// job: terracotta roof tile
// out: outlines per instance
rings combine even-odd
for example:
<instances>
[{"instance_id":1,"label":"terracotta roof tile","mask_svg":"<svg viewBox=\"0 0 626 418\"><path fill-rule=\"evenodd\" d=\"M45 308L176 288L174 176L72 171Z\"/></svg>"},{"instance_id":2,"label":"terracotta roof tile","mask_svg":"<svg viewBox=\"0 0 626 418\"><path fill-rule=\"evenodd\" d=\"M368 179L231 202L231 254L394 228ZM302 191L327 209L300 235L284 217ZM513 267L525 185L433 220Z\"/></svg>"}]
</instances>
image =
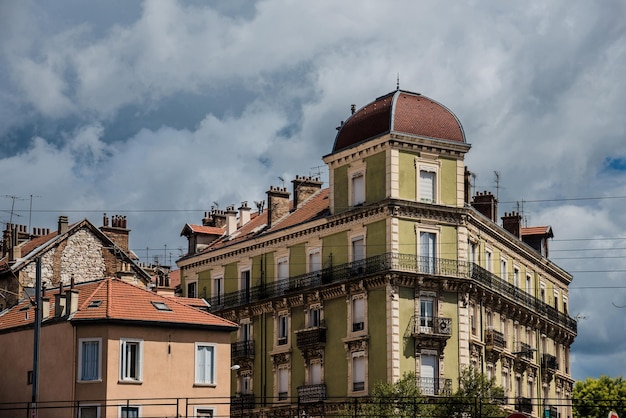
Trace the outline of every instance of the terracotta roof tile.
<instances>
[{"instance_id":1,"label":"terracotta roof tile","mask_svg":"<svg viewBox=\"0 0 626 418\"><path fill-rule=\"evenodd\" d=\"M425 137L465 143L465 137L463 129L458 119L449 109L437 102L425 96L415 93L398 90L380 97L362 108L351 116L341 127L336 137L333 152L348 148L367 140L391 132L396 132Z\"/></svg>"},{"instance_id":2,"label":"terracotta roof tile","mask_svg":"<svg viewBox=\"0 0 626 418\"><path fill-rule=\"evenodd\" d=\"M220 317L198 309L188 301L179 301L175 298L162 296L150 291L114 278L74 285L79 292L78 311L71 315L69 321L74 322L101 320L136 321L155 324L155 323L218 327L228 331L235 329L237 325ZM7 330L20 326L33 324L34 310L27 299L8 310L4 311L0 316L0 330ZM54 293L59 291L54 289L46 292L46 296L50 297L50 318L54 318ZM165 304L170 310L160 310L155 307L153 302Z\"/></svg>"},{"instance_id":3,"label":"terracotta roof tile","mask_svg":"<svg viewBox=\"0 0 626 418\"><path fill-rule=\"evenodd\" d=\"M544 235L553 236L552 232L552 228L549 226L537 226L533 227L529 227L521 228L521 236L540 235Z\"/></svg>"}]
</instances>

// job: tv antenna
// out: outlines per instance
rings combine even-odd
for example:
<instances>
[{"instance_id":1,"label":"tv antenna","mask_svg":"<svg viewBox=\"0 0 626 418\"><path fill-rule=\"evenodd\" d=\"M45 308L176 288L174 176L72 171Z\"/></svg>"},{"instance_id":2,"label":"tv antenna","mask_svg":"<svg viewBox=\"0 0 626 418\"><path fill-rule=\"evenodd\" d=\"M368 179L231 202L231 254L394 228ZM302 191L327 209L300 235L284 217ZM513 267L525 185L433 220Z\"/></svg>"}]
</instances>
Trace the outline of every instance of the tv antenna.
<instances>
[{"instance_id":1,"label":"tv antenna","mask_svg":"<svg viewBox=\"0 0 626 418\"><path fill-rule=\"evenodd\" d=\"M499 199L499 191L501 187L500 182L500 172L498 171L494 171L494 180L496 192L496 199Z\"/></svg>"},{"instance_id":2,"label":"tv antenna","mask_svg":"<svg viewBox=\"0 0 626 418\"><path fill-rule=\"evenodd\" d=\"M12 224L12 219L14 215L20 217L21 215L14 213L15 200L20 200L22 201L27 200L18 196L12 195L3 195L3 197L12 199L12 204L10 214L9 224Z\"/></svg>"},{"instance_id":3,"label":"tv antenna","mask_svg":"<svg viewBox=\"0 0 626 418\"><path fill-rule=\"evenodd\" d=\"M280 176L277 178L281 181L282 185L282 188L285 188L285 181L284 177Z\"/></svg>"}]
</instances>

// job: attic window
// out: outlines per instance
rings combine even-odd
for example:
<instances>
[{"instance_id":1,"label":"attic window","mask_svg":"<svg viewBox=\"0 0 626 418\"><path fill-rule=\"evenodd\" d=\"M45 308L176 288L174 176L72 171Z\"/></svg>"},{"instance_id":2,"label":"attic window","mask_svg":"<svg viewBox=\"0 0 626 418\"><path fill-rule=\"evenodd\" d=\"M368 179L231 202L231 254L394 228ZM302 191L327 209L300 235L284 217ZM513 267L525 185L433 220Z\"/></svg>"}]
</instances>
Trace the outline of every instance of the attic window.
<instances>
[{"instance_id":1,"label":"attic window","mask_svg":"<svg viewBox=\"0 0 626 418\"><path fill-rule=\"evenodd\" d=\"M89 303L88 308L95 308L99 307L102 303L102 301L100 300L94 300Z\"/></svg>"},{"instance_id":2,"label":"attic window","mask_svg":"<svg viewBox=\"0 0 626 418\"><path fill-rule=\"evenodd\" d=\"M171 310L166 303L163 302L151 301L152 305L158 310L163 311L171 311Z\"/></svg>"}]
</instances>

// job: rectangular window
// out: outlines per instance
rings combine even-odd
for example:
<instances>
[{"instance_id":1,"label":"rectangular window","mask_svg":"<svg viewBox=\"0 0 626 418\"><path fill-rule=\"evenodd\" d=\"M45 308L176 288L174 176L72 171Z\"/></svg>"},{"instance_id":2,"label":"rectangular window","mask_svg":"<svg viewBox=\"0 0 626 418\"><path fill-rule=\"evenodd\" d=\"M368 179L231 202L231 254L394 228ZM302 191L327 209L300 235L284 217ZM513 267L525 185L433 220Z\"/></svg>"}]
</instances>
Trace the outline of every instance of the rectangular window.
<instances>
[{"instance_id":1,"label":"rectangular window","mask_svg":"<svg viewBox=\"0 0 626 418\"><path fill-rule=\"evenodd\" d=\"M352 391L356 392L365 390L365 356L361 353L354 353L360 355L353 357L352 362Z\"/></svg>"},{"instance_id":2,"label":"rectangular window","mask_svg":"<svg viewBox=\"0 0 626 418\"><path fill-rule=\"evenodd\" d=\"M100 405L80 405L78 409L78 418L100 418Z\"/></svg>"},{"instance_id":3,"label":"rectangular window","mask_svg":"<svg viewBox=\"0 0 626 418\"><path fill-rule=\"evenodd\" d=\"M187 297L192 298L196 298L197 296L197 283L195 282L191 282L187 284Z\"/></svg>"},{"instance_id":4,"label":"rectangular window","mask_svg":"<svg viewBox=\"0 0 626 418\"><path fill-rule=\"evenodd\" d=\"M540 296L541 301L545 303L546 301L546 293L545 284L543 283L541 283Z\"/></svg>"},{"instance_id":5,"label":"rectangular window","mask_svg":"<svg viewBox=\"0 0 626 418\"><path fill-rule=\"evenodd\" d=\"M308 272L313 272L318 271L322 269L322 265L321 254L320 250L314 250L309 253L308 262L309 260L309 268Z\"/></svg>"},{"instance_id":6,"label":"rectangular window","mask_svg":"<svg viewBox=\"0 0 626 418\"><path fill-rule=\"evenodd\" d=\"M532 290L532 277L529 275L527 275L526 278L526 293L531 294Z\"/></svg>"},{"instance_id":7,"label":"rectangular window","mask_svg":"<svg viewBox=\"0 0 626 418\"><path fill-rule=\"evenodd\" d=\"M352 331L355 332L364 330L365 314L365 298L354 298L352 301Z\"/></svg>"},{"instance_id":8,"label":"rectangular window","mask_svg":"<svg viewBox=\"0 0 626 418\"><path fill-rule=\"evenodd\" d=\"M289 331L288 324L288 315L279 315L278 318L278 345L284 345L288 343L288 335Z\"/></svg>"},{"instance_id":9,"label":"rectangular window","mask_svg":"<svg viewBox=\"0 0 626 418\"><path fill-rule=\"evenodd\" d=\"M217 299L217 304L222 306L223 302L224 289L223 284L223 277L215 277L214 282L214 295Z\"/></svg>"},{"instance_id":10,"label":"rectangular window","mask_svg":"<svg viewBox=\"0 0 626 418\"><path fill-rule=\"evenodd\" d=\"M240 272L240 290L243 291L243 296L245 299L246 303L250 301L251 281L250 271L249 270L245 270Z\"/></svg>"},{"instance_id":11,"label":"rectangular window","mask_svg":"<svg viewBox=\"0 0 626 418\"><path fill-rule=\"evenodd\" d=\"M196 350L195 365L195 383L202 385L211 385L215 384L215 347L213 344L203 343L195 343Z\"/></svg>"},{"instance_id":12,"label":"rectangular window","mask_svg":"<svg viewBox=\"0 0 626 418\"><path fill-rule=\"evenodd\" d=\"M514 286L517 288L521 287L520 286L519 278L519 274L520 272L518 268L514 268L514 273L513 277L514 281Z\"/></svg>"},{"instance_id":13,"label":"rectangular window","mask_svg":"<svg viewBox=\"0 0 626 418\"><path fill-rule=\"evenodd\" d=\"M321 384L322 382L321 376L322 372L322 364L319 362L314 362L316 363L311 363L309 367L309 383L310 385Z\"/></svg>"},{"instance_id":14,"label":"rectangular window","mask_svg":"<svg viewBox=\"0 0 626 418\"><path fill-rule=\"evenodd\" d=\"M120 406L119 413L119 417L122 418L139 418L140 416L140 407L138 406Z\"/></svg>"},{"instance_id":15,"label":"rectangular window","mask_svg":"<svg viewBox=\"0 0 626 418\"><path fill-rule=\"evenodd\" d=\"M252 386L251 377L249 376L240 376L238 385L239 385L239 389L240 393L245 394L249 394L253 392L251 390Z\"/></svg>"},{"instance_id":16,"label":"rectangular window","mask_svg":"<svg viewBox=\"0 0 626 418\"><path fill-rule=\"evenodd\" d=\"M435 172L433 171L420 170L420 183L419 185L420 193L419 197L421 202L430 203L435 203Z\"/></svg>"},{"instance_id":17,"label":"rectangular window","mask_svg":"<svg viewBox=\"0 0 626 418\"><path fill-rule=\"evenodd\" d=\"M485 254L485 268L488 272L492 272L492 255L491 251L486 251Z\"/></svg>"},{"instance_id":18,"label":"rectangular window","mask_svg":"<svg viewBox=\"0 0 626 418\"><path fill-rule=\"evenodd\" d=\"M421 298L420 301L420 332L431 334L433 330L434 312L434 303L433 299L429 298Z\"/></svg>"},{"instance_id":19,"label":"rectangular window","mask_svg":"<svg viewBox=\"0 0 626 418\"><path fill-rule=\"evenodd\" d=\"M101 379L101 338L96 339L79 339L79 351L78 353L79 357L78 361L79 365L78 378L81 381L95 381Z\"/></svg>"},{"instance_id":20,"label":"rectangular window","mask_svg":"<svg viewBox=\"0 0 626 418\"><path fill-rule=\"evenodd\" d=\"M143 341L135 339L120 339L120 380L125 381L141 381L142 373L142 349Z\"/></svg>"},{"instance_id":21,"label":"rectangular window","mask_svg":"<svg viewBox=\"0 0 626 418\"><path fill-rule=\"evenodd\" d=\"M288 289L289 269L288 258L285 257L278 260L277 263L277 275L278 291L282 293Z\"/></svg>"},{"instance_id":22,"label":"rectangular window","mask_svg":"<svg viewBox=\"0 0 626 418\"><path fill-rule=\"evenodd\" d=\"M354 238L352 241L352 261L355 262L365 259L365 251L364 238L362 237L357 237L359 238Z\"/></svg>"},{"instance_id":23,"label":"rectangular window","mask_svg":"<svg viewBox=\"0 0 626 418\"><path fill-rule=\"evenodd\" d=\"M284 368L280 368L282 369L278 369L277 377L278 381L278 400L288 400L288 369Z\"/></svg>"},{"instance_id":24,"label":"rectangular window","mask_svg":"<svg viewBox=\"0 0 626 418\"><path fill-rule=\"evenodd\" d=\"M240 332L241 340L239 341L250 341L251 339L251 324L249 323L241 323L240 326Z\"/></svg>"},{"instance_id":25,"label":"rectangular window","mask_svg":"<svg viewBox=\"0 0 626 418\"><path fill-rule=\"evenodd\" d=\"M214 418L215 416L215 411L213 408L201 407L195 407L194 418Z\"/></svg>"},{"instance_id":26,"label":"rectangular window","mask_svg":"<svg viewBox=\"0 0 626 418\"><path fill-rule=\"evenodd\" d=\"M319 327L321 324L321 311L320 307L314 307L316 308L311 308L309 311L309 327Z\"/></svg>"},{"instance_id":27,"label":"rectangular window","mask_svg":"<svg viewBox=\"0 0 626 418\"><path fill-rule=\"evenodd\" d=\"M353 176L351 184L352 188L351 192L352 202L352 206L356 206L361 205L365 202L365 178L363 173L358 173Z\"/></svg>"},{"instance_id":28,"label":"rectangular window","mask_svg":"<svg viewBox=\"0 0 626 418\"><path fill-rule=\"evenodd\" d=\"M421 272L433 274L435 269L435 261L436 253L435 255L436 236L434 233L426 232L420 232L420 260Z\"/></svg>"},{"instance_id":29,"label":"rectangular window","mask_svg":"<svg viewBox=\"0 0 626 418\"><path fill-rule=\"evenodd\" d=\"M505 259L501 259L500 266L500 276L503 280L507 280L507 262Z\"/></svg>"}]
</instances>

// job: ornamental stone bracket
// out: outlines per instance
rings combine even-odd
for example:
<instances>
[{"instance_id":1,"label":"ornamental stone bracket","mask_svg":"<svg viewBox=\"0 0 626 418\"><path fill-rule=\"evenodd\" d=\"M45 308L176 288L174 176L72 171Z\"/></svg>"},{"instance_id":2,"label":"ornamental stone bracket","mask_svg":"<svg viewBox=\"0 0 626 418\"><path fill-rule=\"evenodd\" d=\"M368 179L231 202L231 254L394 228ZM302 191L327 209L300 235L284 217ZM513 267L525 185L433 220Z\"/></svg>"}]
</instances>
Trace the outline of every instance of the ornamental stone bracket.
<instances>
[{"instance_id":1,"label":"ornamental stone bracket","mask_svg":"<svg viewBox=\"0 0 626 418\"><path fill-rule=\"evenodd\" d=\"M237 363L240 367L237 371L237 375L240 377L251 377L253 374L253 359L249 358L241 358Z\"/></svg>"},{"instance_id":2,"label":"ornamental stone bracket","mask_svg":"<svg viewBox=\"0 0 626 418\"><path fill-rule=\"evenodd\" d=\"M283 352L275 353L270 353L270 354L272 361L273 369L276 370L282 365L290 365L292 354L291 356L291 351L287 351Z\"/></svg>"},{"instance_id":3,"label":"ornamental stone bracket","mask_svg":"<svg viewBox=\"0 0 626 418\"><path fill-rule=\"evenodd\" d=\"M319 359L323 360L324 356L324 350L323 348L313 349L307 349L302 349L301 353L303 357L307 362L314 359Z\"/></svg>"},{"instance_id":4,"label":"ornamental stone bracket","mask_svg":"<svg viewBox=\"0 0 626 418\"><path fill-rule=\"evenodd\" d=\"M363 337L350 338L346 338L342 339L343 343L344 343L344 347L349 358L352 353L357 352L363 351L367 356L368 352L368 342L369 336L361 336Z\"/></svg>"}]
</instances>

